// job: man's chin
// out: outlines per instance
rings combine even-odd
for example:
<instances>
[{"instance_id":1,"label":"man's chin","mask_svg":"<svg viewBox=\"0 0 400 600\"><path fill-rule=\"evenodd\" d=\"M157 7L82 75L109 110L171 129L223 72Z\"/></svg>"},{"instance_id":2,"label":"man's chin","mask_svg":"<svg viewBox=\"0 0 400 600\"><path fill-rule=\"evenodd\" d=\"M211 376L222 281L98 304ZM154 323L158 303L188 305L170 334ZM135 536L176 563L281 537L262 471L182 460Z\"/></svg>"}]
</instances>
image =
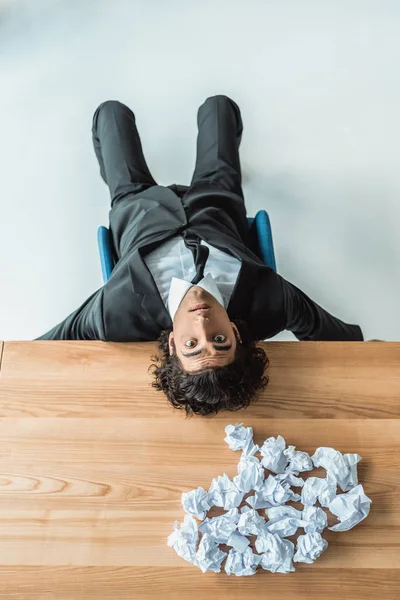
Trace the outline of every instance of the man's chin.
<instances>
[{"instance_id":1,"label":"man's chin","mask_svg":"<svg viewBox=\"0 0 400 600\"><path fill-rule=\"evenodd\" d=\"M209 300L213 298L213 297L209 292L198 286L194 286L189 289L189 290L186 295L189 296L189 294L193 297L206 300L207 299Z\"/></svg>"},{"instance_id":2,"label":"man's chin","mask_svg":"<svg viewBox=\"0 0 400 600\"><path fill-rule=\"evenodd\" d=\"M177 316L179 311L188 311L192 307L197 304L206 303L210 308L218 302L211 294L202 288L197 286L192 286L187 292L183 298L178 308L177 312L175 316Z\"/></svg>"}]
</instances>

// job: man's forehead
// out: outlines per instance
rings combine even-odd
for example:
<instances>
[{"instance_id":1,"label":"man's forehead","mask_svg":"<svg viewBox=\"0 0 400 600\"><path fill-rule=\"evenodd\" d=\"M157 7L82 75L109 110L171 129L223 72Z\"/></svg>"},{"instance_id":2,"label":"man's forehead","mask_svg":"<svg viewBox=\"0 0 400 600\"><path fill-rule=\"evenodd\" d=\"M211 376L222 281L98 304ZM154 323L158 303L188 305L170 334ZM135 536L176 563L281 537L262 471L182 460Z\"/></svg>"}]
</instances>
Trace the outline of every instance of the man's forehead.
<instances>
[{"instance_id":1,"label":"man's forehead","mask_svg":"<svg viewBox=\"0 0 400 600\"><path fill-rule=\"evenodd\" d=\"M229 357L229 358L222 360L214 360L208 359L207 361L203 361L199 362L194 360L186 359L186 364L191 373L195 373L197 371L201 372L203 370L209 368L213 368L221 366L225 366L233 362L233 358Z\"/></svg>"}]
</instances>

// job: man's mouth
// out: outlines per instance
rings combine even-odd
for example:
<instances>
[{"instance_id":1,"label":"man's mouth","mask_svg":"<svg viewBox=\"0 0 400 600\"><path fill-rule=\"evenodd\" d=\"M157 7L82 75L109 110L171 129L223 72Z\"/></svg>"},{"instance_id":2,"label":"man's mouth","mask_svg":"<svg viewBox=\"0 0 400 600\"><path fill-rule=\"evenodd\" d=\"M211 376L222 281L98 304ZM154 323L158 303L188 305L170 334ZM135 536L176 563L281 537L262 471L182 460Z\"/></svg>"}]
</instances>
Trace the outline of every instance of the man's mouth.
<instances>
[{"instance_id":1,"label":"man's mouth","mask_svg":"<svg viewBox=\"0 0 400 600\"><path fill-rule=\"evenodd\" d=\"M208 305L204 303L199 303L197 304L192 306L189 310L189 312L192 312L200 310L205 310L210 308L209 305Z\"/></svg>"}]
</instances>

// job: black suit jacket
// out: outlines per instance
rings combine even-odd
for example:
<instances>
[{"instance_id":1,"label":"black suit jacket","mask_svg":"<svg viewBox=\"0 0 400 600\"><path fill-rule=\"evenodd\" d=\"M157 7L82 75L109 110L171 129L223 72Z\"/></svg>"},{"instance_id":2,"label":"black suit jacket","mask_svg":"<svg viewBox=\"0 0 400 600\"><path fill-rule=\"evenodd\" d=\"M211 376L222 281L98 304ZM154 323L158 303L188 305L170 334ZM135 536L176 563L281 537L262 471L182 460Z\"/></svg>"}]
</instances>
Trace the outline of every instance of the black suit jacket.
<instances>
[{"instance_id":1,"label":"black suit jacket","mask_svg":"<svg viewBox=\"0 0 400 600\"><path fill-rule=\"evenodd\" d=\"M346 323L328 313L299 289L266 266L249 247L250 243L245 209L243 199L232 193L214 188L209 182L200 182L188 197L183 196L188 188L184 186L153 186L139 194L129 195L115 203L110 212L110 225L114 246L118 261L107 283L86 300L81 306L58 325L38 339L85 340L98 340L124 342L156 340L162 330L172 328L172 321L143 258L146 253L187 228L191 229L205 241L241 260L241 269L227 309L230 318L240 318L245 320L254 339L262 341L288 328L300 340L364 340L360 327Z\"/></svg>"}]
</instances>

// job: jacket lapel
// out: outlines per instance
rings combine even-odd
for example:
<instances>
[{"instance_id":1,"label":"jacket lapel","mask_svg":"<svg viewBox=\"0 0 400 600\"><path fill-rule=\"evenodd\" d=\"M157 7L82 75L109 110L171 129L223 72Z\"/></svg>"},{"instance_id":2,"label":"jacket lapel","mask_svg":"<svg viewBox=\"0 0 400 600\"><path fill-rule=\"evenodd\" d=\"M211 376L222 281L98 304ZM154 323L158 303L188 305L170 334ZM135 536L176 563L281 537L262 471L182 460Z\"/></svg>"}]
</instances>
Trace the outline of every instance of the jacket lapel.
<instances>
[{"instance_id":1,"label":"jacket lapel","mask_svg":"<svg viewBox=\"0 0 400 600\"><path fill-rule=\"evenodd\" d=\"M208 243L222 251L227 253L241 261L241 267L229 302L227 311L230 317L247 318L250 310L255 287L257 286L258 274L259 269L265 269L261 259L245 246L241 240L218 230L205 227L201 227L195 231L203 239Z\"/></svg>"},{"instance_id":2,"label":"jacket lapel","mask_svg":"<svg viewBox=\"0 0 400 600\"><path fill-rule=\"evenodd\" d=\"M134 293L141 297L141 305L143 309L147 314L149 323L154 323L158 328L165 329L172 328L172 321L168 311L165 306L152 275L143 259L143 253L145 248L139 248L136 254L135 260L129 262L129 267L131 280Z\"/></svg>"}]
</instances>

